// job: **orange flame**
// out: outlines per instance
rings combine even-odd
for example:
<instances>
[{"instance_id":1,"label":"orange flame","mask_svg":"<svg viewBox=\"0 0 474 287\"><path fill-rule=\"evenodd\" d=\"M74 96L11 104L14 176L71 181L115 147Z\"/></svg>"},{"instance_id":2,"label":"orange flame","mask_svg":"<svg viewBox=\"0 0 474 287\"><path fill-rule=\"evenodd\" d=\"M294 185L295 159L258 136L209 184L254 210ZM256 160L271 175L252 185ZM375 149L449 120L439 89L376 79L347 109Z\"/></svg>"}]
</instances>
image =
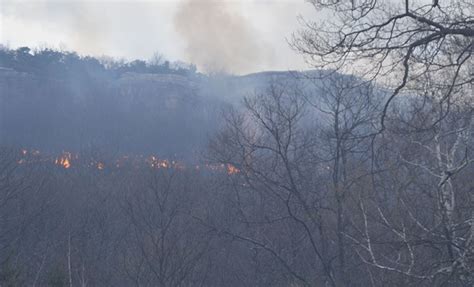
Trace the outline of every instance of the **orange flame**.
<instances>
[{"instance_id":1,"label":"orange flame","mask_svg":"<svg viewBox=\"0 0 474 287\"><path fill-rule=\"evenodd\" d=\"M60 165L66 169L70 168L71 166L71 153L65 152L60 158L55 160L55 164Z\"/></svg>"},{"instance_id":2,"label":"orange flame","mask_svg":"<svg viewBox=\"0 0 474 287\"><path fill-rule=\"evenodd\" d=\"M154 156L151 156L145 160L149 163L152 168L167 168L171 167L171 165L175 166L175 162L173 160L171 163L167 160L162 160Z\"/></svg>"},{"instance_id":3,"label":"orange flame","mask_svg":"<svg viewBox=\"0 0 474 287\"><path fill-rule=\"evenodd\" d=\"M63 160L62 158L60 164L65 168L67 169L70 168L71 165L69 160L68 158L64 158Z\"/></svg>"},{"instance_id":4,"label":"orange flame","mask_svg":"<svg viewBox=\"0 0 474 287\"><path fill-rule=\"evenodd\" d=\"M240 172L240 170L234 166L230 164L227 164L226 166L227 174L232 175L232 174L236 174Z\"/></svg>"},{"instance_id":5,"label":"orange flame","mask_svg":"<svg viewBox=\"0 0 474 287\"><path fill-rule=\"evenodd\" d=\"M206 170L213 171L230 175L238 174L242 171L231 163L214 163L196 164L192 166L187 166L186 163L176 160L161 159L154 155L151 155L147 157L142 155L136 156L123 155L112 163L109 167L113 169L114 167L119 168L126 166L131 166L138 167L143 164L155 169L168 169L185 170L190 167L196 170ZM64 151L62 154L56 157L40 157L40 151L34 150L21 149L20 154L24 156L29 155L38 156L30 159L21 158L16 162L19 164L45 162L51 162L65 169L68 169L72 167L73 161L80 167L79 154ZM91 160L87 165L92 168L100 170L104 170L106 167L104 163L91 158Z\"/></svg>"}]
</instances>

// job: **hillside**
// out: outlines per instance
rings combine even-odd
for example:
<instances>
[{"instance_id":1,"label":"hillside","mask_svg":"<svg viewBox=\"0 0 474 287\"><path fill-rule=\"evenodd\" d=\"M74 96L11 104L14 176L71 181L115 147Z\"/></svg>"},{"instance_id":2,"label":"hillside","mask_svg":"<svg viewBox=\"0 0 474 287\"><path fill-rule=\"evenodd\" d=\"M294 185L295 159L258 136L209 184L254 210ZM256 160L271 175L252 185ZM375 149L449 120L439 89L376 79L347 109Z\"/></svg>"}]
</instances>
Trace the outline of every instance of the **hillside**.
<instances>
[{"instance_id":1,"label":"hillside","mask_svg":"<svg viewBox=\"0 0 474 287\"><path fill-rule=\"evenodd\" d=\"M184 158L194 157L207 142L208 136L215 131L225 106L239 102L243 97L264 89L273 80L283 81L291 79L295 76L294 72L265 72L243 76L217 75L210 76L197 73L192 70L172 70L168 63L141 69L137 67L137 61L126 64L116 65L111 68L88 58L79 58L74 54L54 53L55 57L50 57L52 51L35 54L23 51L10 51L6 50L0 63L0 144L6 146L16 146L53 152L104 149L114 153L153 153L168 157Z\"/></svg>"}]
</instances>

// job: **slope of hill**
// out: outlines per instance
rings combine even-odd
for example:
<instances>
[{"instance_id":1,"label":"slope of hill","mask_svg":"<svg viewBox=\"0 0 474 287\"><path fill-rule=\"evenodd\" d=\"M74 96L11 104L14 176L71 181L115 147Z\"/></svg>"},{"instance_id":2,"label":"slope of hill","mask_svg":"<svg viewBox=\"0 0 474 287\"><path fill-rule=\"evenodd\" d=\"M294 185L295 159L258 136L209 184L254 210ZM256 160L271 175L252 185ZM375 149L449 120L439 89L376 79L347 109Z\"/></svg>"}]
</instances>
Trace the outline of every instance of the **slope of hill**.
<instances>
[{"instance_id":1,"label":"slope of hill","mask_svg":"<svg viewBox=\"0 0 474 287\"><path fill-rule=\"evenodd\" d=\"M223 107L228 104L238 102L242 97L263 86L264 80L258 75L243 77L195 77L172 74L157 74L126 72L115 78L78 80L73 78L46 77L2 67L0 73L0 144L51 151L78 150L93 148L106 148L115 152L156 153L168 156L187 157L199 150L216 127Z\"/></svg>"}]
</instances>

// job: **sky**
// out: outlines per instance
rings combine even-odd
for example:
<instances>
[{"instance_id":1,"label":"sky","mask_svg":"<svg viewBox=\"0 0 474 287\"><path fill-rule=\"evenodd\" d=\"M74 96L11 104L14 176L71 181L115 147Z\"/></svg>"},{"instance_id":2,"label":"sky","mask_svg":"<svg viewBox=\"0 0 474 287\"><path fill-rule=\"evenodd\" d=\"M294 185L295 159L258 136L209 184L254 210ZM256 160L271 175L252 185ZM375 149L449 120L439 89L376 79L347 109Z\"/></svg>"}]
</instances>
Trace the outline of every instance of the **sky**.
<instances>
[{"instance_id":1,"label":"sky","mask_svg":"<svg viewBox=\"0 0 474 287\"><path fill-rule=\"evenodd\" d=\"M172 61L179 60L196 64L199 70L206 72L222 71L238 74L243 74L266 70L288 70L309 68L303 58L291 49L288 42L293 32L302 27L299 18L312 19L317 15L311 5L302 0L126 0L119 1L101 0L0 0L0 43L13 48L22 46L45 47L76 51L82 55L108 56L130 60L135 59L149 59L157 52Z\"/></svg>"}]
</instances>

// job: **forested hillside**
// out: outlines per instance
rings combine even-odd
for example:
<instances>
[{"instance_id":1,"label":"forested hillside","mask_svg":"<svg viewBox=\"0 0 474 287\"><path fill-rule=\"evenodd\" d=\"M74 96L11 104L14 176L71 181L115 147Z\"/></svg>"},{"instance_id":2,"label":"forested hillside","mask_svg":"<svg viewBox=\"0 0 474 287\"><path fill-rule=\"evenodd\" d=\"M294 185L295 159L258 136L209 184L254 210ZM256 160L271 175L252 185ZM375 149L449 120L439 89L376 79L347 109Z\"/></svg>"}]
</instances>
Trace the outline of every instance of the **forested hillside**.
<instances>
[{"instance_id":1,"label":"forested hillside","mask_svg":"<svg viewBox=\"0 0 474 287\"><path fill-rule=\"evenodd\" d=\"M322 17L301 21L302 29L294 34L290 46L304 56L312 70L302 71L265 71L239 76L220 73L201 73L192 65L165 61L157 56L150 60L120 61L105 57L97 58L52 49L0 48L0 286L70 286L259 287L474 286L474 101L473 84L474 10L471 1L339 1L313 0L307 1ZM251 52L262 44L245 25L244 16L230 17L228 6L184 0L185 13L178 13L180 26L195 43L194 55L219 65L218 60L227 60L224 66L258 60L260 54ZM237 31L235 39L221 37L220 26L210 21L197 28L188 24L216 18L224 31ZM257 45L237 45L250 39Z\"/></svg>"}]
</instances>

